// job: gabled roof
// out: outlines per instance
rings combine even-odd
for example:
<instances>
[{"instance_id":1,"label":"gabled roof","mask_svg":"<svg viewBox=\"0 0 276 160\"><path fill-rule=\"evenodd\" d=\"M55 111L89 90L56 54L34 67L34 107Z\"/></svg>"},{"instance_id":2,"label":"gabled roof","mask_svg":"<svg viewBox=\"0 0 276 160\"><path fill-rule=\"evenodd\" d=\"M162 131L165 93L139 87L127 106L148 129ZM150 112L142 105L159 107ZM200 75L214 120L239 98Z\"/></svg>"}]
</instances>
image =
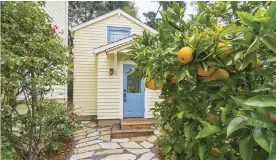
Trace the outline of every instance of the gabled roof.
<instances>
[{"instance_id":1,"label":"gabled roof","mask_svg":"<svg viewBox=\"0 0 276 160\"><path fill-rule=\"evenodd\" d=\"M125 45L131 42L132 42L133 38L134 35L130 36L125 38L112 43L101 46L93 49L92 52L93 54L97 54L105 50L118 47Z\"/></svg>"},{"instance_id":2,"label":"gabled roof","mask_svg":"<svg viewBox=\"0 0 276 160\"><path fill-rule=\"evenodd\" d=\"M92 24L107 18L117 14L125 16L125 17L139 25L144 28L153 33L157 33L157 31L150 27L146 25L142 22L136 19L125 12L119 9L112 11L108 13L93 19L77 26L73 27L69 30L74 31L75 31Z\"/></svg>"}]
</instances>

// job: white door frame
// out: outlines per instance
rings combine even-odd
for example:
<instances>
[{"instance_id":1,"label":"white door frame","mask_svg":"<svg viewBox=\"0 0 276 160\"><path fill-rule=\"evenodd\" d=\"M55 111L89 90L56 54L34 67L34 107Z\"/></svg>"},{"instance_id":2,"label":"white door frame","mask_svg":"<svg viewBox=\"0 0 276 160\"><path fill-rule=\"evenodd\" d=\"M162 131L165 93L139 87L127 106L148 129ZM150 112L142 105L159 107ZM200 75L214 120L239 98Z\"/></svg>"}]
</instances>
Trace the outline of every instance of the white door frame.
<instances>
[{"instance_id":1,"label":"white door frame","mask_svg":"<svg viewBox=\"0 0 276 160\"><path fill-rule=\"evenodd\" d=\"M128 60L120 60L119 64L120 66L119 65L120 71L120 89L119 94L120 94L119 98L120 96L120 101L119 106L120 104L120 109L119 114L121 119L123 119L123 75L124 77L123 72L123 65L126 64L134 65L136 64L132 61ZM148 97L147 99L148 95L148 92L146 88L145 87L144 102L144 110L145 108L144 114L144 118L148 118Z\"/></svg>"}]
</instances>

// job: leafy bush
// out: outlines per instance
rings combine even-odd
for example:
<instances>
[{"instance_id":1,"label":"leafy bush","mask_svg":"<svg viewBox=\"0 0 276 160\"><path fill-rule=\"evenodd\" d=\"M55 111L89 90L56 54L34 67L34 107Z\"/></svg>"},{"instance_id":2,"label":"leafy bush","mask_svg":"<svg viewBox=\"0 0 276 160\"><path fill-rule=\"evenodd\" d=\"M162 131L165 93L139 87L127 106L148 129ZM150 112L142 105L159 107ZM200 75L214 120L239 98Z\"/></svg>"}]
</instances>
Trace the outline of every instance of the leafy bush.
<instances>
[{"instance_id":1,"label":"leafy bush","mask_svg":"<svg viewBox=\"0 0 276 160\"><path fill-rule=\"evenodd\" d=\"M276 2L229 2L197 2L198 13L191 16L189 20L182 20L186 9L174 2L173 7L161 13L162 18L157 35L152 35L146 32L135 41L131 52L127 55L128 59L132 60L137 64L134 72L146 78L146 88L156 90L161 87L160 98L165 99L153 108L154 115L163 134L159 140L165 159L173 160L177 159L194 160L236 160L240 159L247 160L262 160L267 159L272 160L276 159L275 149L276 137L275 117L276 111L276 85L276 63L275 59L276 51Z\"/></svg>"},{"instance_id":2,"label":"leafy bush","mask_svg":"<svg viewBox=\"0 0 276 160\"><path fill-rule=\"evenodd\" d=\"M73 111L73 107L62 104L52 100L44 100L40 101L39 100L35 121L36 128L33 130L34 134L33 136L34 140L37 144L33 150L36 152L38 152L37 159L46 159L51 154L56 154L60 153L60 148L64 141L72 140L73 138L74 129L78 123L76 116ZM31 127L30 126L33 119L29 116L30 112L16 116L14 116L12 122L8 119L2 119L2 128L4 140L6 139L6 142L12 144L6 146L6 151L11 150L11 146L16 149L20 147L24 147L16 151L20 153L21 156L26 155L28 150L24 146L27 146L30 137L29 135ZM16 124L16 128L15 126L10 130L9 124ZM5 108L2 112L6 112Z\"/></svg>"},{"instance_id":3,"label":"leafy bush","mask_svg":"<svg viewBox=\"0 0 276 160\"><path fill-rule=\"evenodd\" d=\"M67 82L66 68L70 61L70 56L66 55L67 48L64 45L64 40L60 38L60 33L56 31L59 26L52 24L52 19L44 10L44 2L14 2L8 1L1 4L1 56L2 60L1 69L1 128L2 134L21 159L28 160L43 159L47 150L54 150L58 151L59 145L62 139L72 138L73 130L75 122L71 120L75 116L68 117L71 110L67 106L56 102L44 100L45 96L52 91L52 85L65 85ZM23 104L28 112L21 113Z\"/></svg>"}]
</instances>

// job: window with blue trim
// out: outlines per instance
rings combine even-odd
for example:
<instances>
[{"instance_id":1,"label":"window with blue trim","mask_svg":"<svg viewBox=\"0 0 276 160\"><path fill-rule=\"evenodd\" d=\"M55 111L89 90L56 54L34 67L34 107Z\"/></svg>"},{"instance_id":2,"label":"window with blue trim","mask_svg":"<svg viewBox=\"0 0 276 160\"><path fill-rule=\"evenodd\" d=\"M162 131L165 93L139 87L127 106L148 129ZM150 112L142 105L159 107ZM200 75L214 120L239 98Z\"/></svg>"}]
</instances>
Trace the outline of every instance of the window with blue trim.
<instances>
[{"instance_id":1,"label":"window with blue trim","mask_svg":"<svg viewBox=\"0 0 276 160\"><path fill-rule=\"evenodd\" d=\"M112 43L125 38L130 36L131 29L127 27L114 27L108 26L107 29L107 39L108 43Z\"/></svg>"}]
</instances>

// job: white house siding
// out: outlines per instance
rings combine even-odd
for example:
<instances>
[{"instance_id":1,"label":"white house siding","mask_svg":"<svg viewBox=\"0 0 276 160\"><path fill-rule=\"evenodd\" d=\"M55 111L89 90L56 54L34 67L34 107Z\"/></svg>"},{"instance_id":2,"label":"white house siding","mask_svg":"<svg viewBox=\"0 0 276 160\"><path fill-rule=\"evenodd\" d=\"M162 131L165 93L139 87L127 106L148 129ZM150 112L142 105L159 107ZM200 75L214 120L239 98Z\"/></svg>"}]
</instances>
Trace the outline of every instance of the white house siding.
<instances>
[{"instance_id":1,"label":"white house siding","mask_svg":"<svg viewBox=\"0 0 276 160\"><path fill-rule=\"evenodd\" d=\"M119 96L118 88L121 82L115 81L108 82L110 80L118 78L116 77L109 77L108 73L109 65L106 58L100 57L103 55L99 55L99 62L98 75L97 74L97 61L96 57L92 53L92 49L99 47L103 45L107 44L107 26L127 27L131 27L131 34L141 34L144 29L140 26L121 15L115 15L75 31L74 36L74 102L76 108L81 108L78 110L82 116L91 115L97 115L97 104L98 106L98 118L103 119L119 118L118 108L119 104L118 100ZM97 88L97 79L101 82ZM97 90L99 91L97 95ZM116 100L114 100L114 96Z\"/></svg>"},{"instance_id":2,"label":"white house siding","mask_svg":"<svg viewBox=\"0 0 276 160\"><path fill-rule=\"evenodd\" d=\"M64 39L64 45L67 46L68 42L68 2L64 1L46 1L45 8L45 10L53 20L52 24L58 26L58 31L64 31L64 33L59 33L59 36ZM60 101L63 99L64 100L66 100L67 96L67 85L55 85L51 87L53 87L54 91L48 94L46 97L52 99L56 99Z\"/></svg>"},{"instance_id":3,"label":"white house siding","mask_svg":"<svg viewBox=\"0 0 276 160\"><path fill-rule=\"evenodd\" d=\"M122 70L122 61L124 57L124 53L118 53L118 57L117 68L114 75L109 75L109 68L116 68L114 61L114 55L110 54L107 59L105 52L103 52L98 54L98 62L97 69L98 73L97 77L98 83L97 89L98 93L98 99L97 103L98 107L97 112L98 119L118 119L123 118L123 113L122 106L123 108L122 89ZM159 98L160 91L153 91L146 89L145 98L145 107L146 111L145 116L147 118L153 118L152 112L149 110L154 107L154 103L162 101ZM123 62L129 64L135 64L132 62Z\"/></svg>"}]
</instances>

